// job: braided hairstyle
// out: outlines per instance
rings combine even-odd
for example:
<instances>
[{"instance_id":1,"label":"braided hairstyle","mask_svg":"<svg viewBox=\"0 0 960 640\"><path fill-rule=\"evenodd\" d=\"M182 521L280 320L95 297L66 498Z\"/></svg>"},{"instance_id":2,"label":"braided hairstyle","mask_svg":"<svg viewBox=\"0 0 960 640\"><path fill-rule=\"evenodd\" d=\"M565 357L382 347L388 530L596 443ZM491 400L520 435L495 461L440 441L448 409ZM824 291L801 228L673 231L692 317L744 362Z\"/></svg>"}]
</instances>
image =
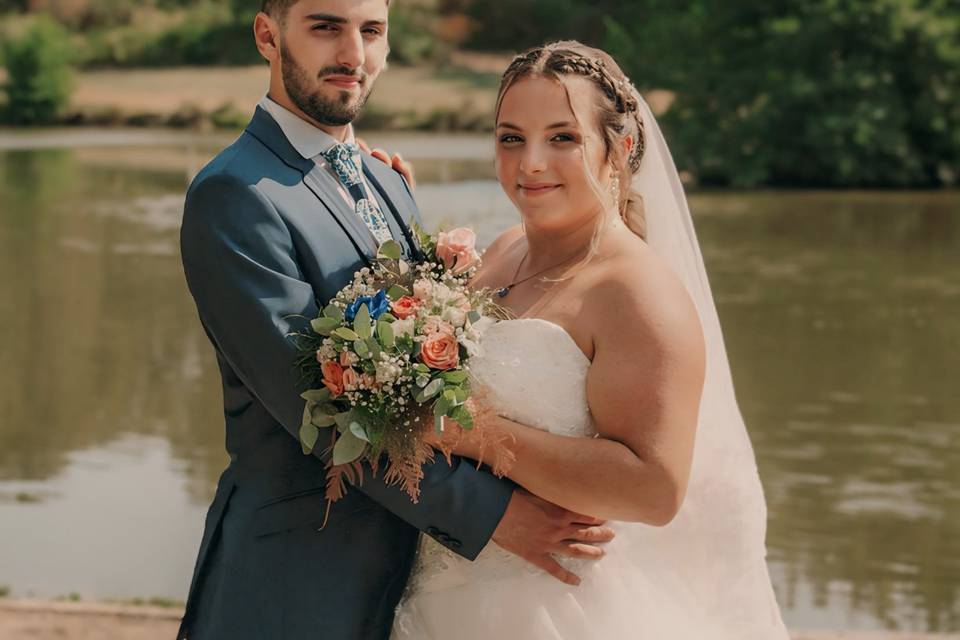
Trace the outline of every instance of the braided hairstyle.
<instances>
[{"instance_id":1,"label":"braided hairstyle","mask_svg":"<svg viewBox=\"0 0 960 640\"><path fill-rule=\"evenodd\" d=\"M545 77L561 81L566 76L581 76L591 81L598 91L595 103L598 128L603 137L608 162L612 162L618 171L620 189L618 207L620 215L629 228L641 238L646 237L646 226L641 195L631 188L632 177L639 169L645 146L644 126L635 89L618 64L609 54L576 41L560 41L534 48L516 56L502 77L497 103L497 114L506 91L520 79L531 77ZM622 141L629 136L635 141L627 158L622 155Z\"/></svg>"}]
</instances>

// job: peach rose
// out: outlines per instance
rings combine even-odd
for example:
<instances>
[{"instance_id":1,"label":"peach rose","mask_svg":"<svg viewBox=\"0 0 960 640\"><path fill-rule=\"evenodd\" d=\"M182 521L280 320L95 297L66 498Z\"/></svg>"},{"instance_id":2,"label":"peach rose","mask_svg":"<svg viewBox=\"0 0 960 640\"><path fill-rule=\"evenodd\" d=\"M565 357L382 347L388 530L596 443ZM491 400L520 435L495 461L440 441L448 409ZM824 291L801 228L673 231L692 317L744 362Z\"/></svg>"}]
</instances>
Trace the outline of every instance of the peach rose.
<instances>
[{"instance_id":1,"label":"peach rose","mask_svg":"<svg viewBox=\"0 0 960 640\"><path fill-rule=\"evenodd\" d=\"M440 316L429 316L422 327L421 331L423 335L429 336L433 334L441 334L453 336L455 334L455 330L454 326L444 321Z\"/></svg>"},{"instance_id":2,"label":"peach rose","mask_svg":"<svg viewBox=\"0 0 960 640\"><path fill-rule=\"evenodd\" d=\"M417 298L409 296L403 296L391 304L391 310L394 316L402 320L414 316L421 305L421 303Z\"/></svg>"},{"instance_id":3,"label":"peach rose","mask_svg":"<svg viewBox=\"0 0 960 640\"><path fill-rule=\"evenodd\" d=\"M343 379L343 368L337 362L331 361L326 361L321 364L321 369L323 377L322 382L330 391L333 396L336 397L342 394L344 390Z\"/></svg>"},{"instance_id":4,"label":"peach rose","mask_svg":"<svg viewBox=\"0 0 960 640\"><path fill-rule=\"evenodd\" d=\"M476 236L473 230L466 228L458 228L448 232L442 232L438 235L436 250L437 257L442 260L447 269L452 269L455 274L463 273L479 262L480 257L476 250Z\"/></svg>"},{"instance_id":5,"label":"peach rose","mask_svg":"<svg viewBox=\"0 0 960 640\"><path fill-rule=\"evenodd\" d=\"M374 375L366 373L363 373L361 377L364 386L368 389L377 389L380 385L377 383Z\"/></svg>"},{"instance_id":6,"label":"peach rose","mask_svg":"<svg viewBox=\"0 0 960 640\"><path fill-rule=\"evenodd\" d=\"M459 362L459 346L454 336L444 333L435 333L428 336L421 348L420 357L421 361L429 367L439 370L447 370L455 368Z\"/></svg>"},{"instance_id":7,"label":"peach rose","mask_svg":"<svg viewBox=\"0 0 960 640\"><path fill-rule=\"evenodd\" d=\"M353 391L358 389L361 381L361 376L352 367L344 369L342 379L343 386L345 390Z\"/></svg>"},{"instance_id":8,"label":"peach rose","mask_svg":"<svg viewBox=\"0 0 960 640\"><path fill-rule=\"evenodd\" d=\"M339 360L339 364L343 367L351 367L359 362L359 357L354 353L350 351L345 351L340 353Z\"/></svg>"}]
</instances>

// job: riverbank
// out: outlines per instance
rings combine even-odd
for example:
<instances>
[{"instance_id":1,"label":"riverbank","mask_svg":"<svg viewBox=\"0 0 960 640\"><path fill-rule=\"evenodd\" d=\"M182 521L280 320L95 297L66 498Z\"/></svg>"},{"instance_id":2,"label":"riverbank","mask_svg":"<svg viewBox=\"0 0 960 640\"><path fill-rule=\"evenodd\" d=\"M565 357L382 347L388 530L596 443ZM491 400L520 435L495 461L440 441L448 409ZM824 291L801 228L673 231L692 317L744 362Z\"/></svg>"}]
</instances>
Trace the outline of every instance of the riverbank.
<instances>
[{"instance_id":1,"label":"riverbank","mask_svg":"<svg viewBox=\"0 0 960 640\"><path fill-rule=\"evenodd\" d=\"M175 636L182 612L180 608L18 600L0 600L0 638L39 640L99 640L103 638L114 640L167 640ZM791 634L793 640L960 640L960 634L938 634L832 631L796 631Z\"/></svg>"},{"instance_id":2,"label":"riverbank","mask_svg":"<svg viewBox=\"0 0 960 640\"><path fill-rule=\"evenodd\" d=\"M78 127L165 127L188 130L235 130L243 128L268 86L269 68L265 65L234 67L192 67L94 70L76 72L72 99L57 124ZM381 75L357 126L365 130L452 132L486 132L492 129L494 105L501 71L509 64L510 56L467 52L454 52L444 66L393 66ZM666 109L672 99L670 93L661 91L648 94L647 98L657 114ZM5 72L0 68L0 86Z\"/></svg>"}]
</instances>

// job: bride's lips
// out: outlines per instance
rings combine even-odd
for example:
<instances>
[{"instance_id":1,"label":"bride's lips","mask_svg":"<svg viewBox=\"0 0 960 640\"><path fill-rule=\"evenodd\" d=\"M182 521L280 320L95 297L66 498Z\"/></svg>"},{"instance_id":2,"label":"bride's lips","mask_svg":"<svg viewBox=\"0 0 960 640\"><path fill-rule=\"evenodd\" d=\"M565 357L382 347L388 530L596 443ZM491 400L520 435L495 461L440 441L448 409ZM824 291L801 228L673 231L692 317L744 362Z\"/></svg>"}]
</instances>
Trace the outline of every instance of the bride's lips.
<instances>
[{"instance_id":1,"label":"bride's lips","mask_svg":"<svg viewBox=\"0 0 960 640\"><path fill-rule=\"evenodd\" d=\"M561 188L562 184L552 183L522 183L517 186L522 194L529 197L536 197L545 195L553 192Z\"/></svg>"},{"instance_id":2,"label":"bride's lips","mask_svg":"<svg viewBox=\"0 0 960 640\"><path fill-rule=\"evenodd\" d=\"M356 76L336 75L332 75L324 77L324 82L330 83L339 88L346 89L351 89L359 87L362 83L362 79Z\"/></svg>"}]
</instances>

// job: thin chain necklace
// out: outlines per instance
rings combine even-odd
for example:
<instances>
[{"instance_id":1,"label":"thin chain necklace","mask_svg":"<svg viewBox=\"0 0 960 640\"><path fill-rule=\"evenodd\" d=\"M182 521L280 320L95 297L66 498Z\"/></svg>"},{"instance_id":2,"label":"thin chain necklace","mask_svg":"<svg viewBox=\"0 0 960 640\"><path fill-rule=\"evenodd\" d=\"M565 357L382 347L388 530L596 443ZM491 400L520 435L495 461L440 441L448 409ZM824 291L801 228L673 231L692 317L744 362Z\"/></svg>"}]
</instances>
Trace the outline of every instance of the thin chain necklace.
<instances>
[{"instance_id":1,"label":"thin chain necklace","mask_svg":"<svg viewBox=\"0 0 960 640\"><path fill-rule=\"evenodd\" d=\"M516 279L525 261L529 254L529 244L513 276L511 283L501 288L496 291L498 297L503 298L507 296L514 287L527 281L548 271L564 264L568 262L581 253L583 251L579 251L571 256L557 263L551 265L519 280Z\"/></svg>"}]
</instances>

